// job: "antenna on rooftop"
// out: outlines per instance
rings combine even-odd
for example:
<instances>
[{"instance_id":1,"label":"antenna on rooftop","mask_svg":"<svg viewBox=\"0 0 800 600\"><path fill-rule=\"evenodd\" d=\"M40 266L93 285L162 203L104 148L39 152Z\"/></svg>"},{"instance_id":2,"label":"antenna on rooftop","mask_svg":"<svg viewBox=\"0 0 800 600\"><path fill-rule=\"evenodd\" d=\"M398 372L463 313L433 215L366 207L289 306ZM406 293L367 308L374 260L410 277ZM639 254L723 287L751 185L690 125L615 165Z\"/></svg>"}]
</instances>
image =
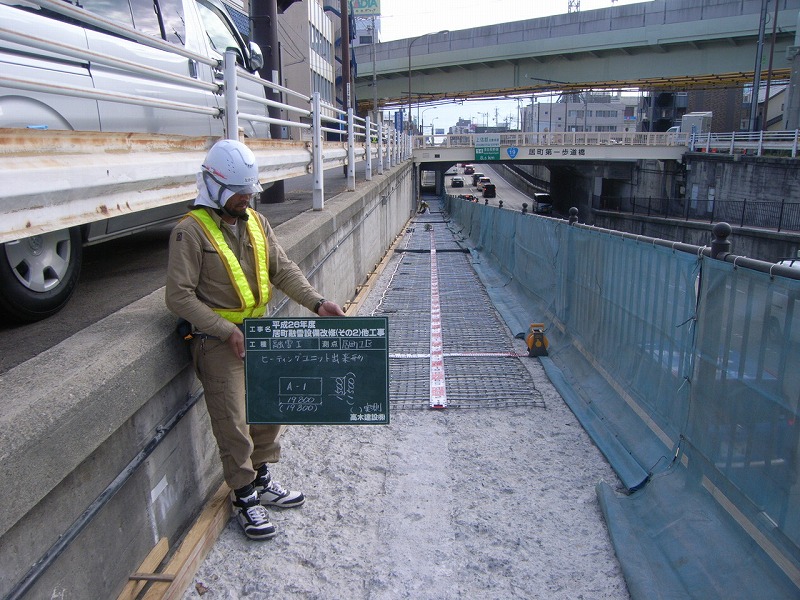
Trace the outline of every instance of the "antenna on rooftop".
<instances>
[{"instance_id":1,"label":"antenna on rooftop","mask_svg":"<svg viewBox=\"0 0 800 600\"><path fill-rule=\"evenodd\" d=\"M581 11L580 10L580 0L568 0L568 13L577 12Z\"/></svg>"}]
</instances>

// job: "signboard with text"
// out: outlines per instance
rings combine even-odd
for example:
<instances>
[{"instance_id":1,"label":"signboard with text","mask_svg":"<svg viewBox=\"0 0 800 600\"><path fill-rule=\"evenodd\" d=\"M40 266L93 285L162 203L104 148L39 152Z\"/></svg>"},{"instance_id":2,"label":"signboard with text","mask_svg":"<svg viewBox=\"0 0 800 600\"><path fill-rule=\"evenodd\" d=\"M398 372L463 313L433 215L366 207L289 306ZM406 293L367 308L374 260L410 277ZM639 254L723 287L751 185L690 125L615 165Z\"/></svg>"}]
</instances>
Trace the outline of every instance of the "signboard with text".
<instances>
[{"instance_id":1,"label":"signboard with text","mask_svg":"<svg viewBox=\"0 0 800 600\"><path fill-rule=\"evenodd\" d=\"M386 317L312 317L308 318L265 318L245 320L245 365L247 422L254 424L389 424L388 321Z\"/></svg>"},{"instance_id":2,"label":"signboard with text","mask_svg":"<svg viewBox=\"0 0 800 600\"><path fill-rule=\"evenodd\" d=\"M500 147L479 147L475 146L475 161L478 162L493 160L500 160Z\"/></svg>"},{"instance_id":3,"label":"signboard with text","mask_svg":"<svg viewBox=\"0 0 800 600\"><path fill-rule=\"evenodd\" d=\"M351 11L354 16L380 16L381 12L380 7L380 0L351 0Z\"/></svg>"}]
</instances>

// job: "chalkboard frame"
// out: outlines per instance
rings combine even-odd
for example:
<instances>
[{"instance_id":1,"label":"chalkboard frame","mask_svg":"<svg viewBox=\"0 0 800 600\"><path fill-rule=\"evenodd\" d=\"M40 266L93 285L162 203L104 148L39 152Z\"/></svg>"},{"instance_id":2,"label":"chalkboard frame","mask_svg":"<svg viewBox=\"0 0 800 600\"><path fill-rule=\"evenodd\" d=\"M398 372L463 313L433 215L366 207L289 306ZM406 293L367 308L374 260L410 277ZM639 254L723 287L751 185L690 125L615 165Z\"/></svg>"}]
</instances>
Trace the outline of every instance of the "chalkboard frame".
<instances>
[{"instance_id":1,"label":"chalkboard frame","mask_svg":"<svg viewBox=\"0 0 800 600\"><path fill-rule=\"evenodd\" d=\"M245 352L246 405L247 422L251 424L360 425L389 423L389 333L387 317L265 317L244 320Z\"/></svg>"}]
</instances>

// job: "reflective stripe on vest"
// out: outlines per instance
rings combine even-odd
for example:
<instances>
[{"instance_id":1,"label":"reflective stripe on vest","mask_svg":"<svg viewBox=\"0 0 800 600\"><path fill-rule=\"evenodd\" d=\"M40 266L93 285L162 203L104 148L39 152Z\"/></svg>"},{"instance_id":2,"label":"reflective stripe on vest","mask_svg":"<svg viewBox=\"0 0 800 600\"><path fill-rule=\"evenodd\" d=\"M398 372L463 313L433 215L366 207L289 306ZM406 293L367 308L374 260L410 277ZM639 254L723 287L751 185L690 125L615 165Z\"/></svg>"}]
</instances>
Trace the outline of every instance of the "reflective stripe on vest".
<instances>
[{"instance_id":1,"label":"reflective stripe on vest","mask_svg":"<svg viewBox=\"0 0 800 600\"><path fill-rule=\"evenodd\" d=\"M269 253L266 233L260 220L253 209L248 208L249 218L246 222L248 232L253 248L258 294L258 302L256 299L238 260L226 242L221 230L206 210L197 208L187 214L195 219L202 228L208 239L217 251L229 275L232 285L236 291L241 304L238 308L211 309L222 317L234 323L242 323L245 318L260 317L265 314L270 295L269 274L268 275Z\"/></svg>"}]
</instances>

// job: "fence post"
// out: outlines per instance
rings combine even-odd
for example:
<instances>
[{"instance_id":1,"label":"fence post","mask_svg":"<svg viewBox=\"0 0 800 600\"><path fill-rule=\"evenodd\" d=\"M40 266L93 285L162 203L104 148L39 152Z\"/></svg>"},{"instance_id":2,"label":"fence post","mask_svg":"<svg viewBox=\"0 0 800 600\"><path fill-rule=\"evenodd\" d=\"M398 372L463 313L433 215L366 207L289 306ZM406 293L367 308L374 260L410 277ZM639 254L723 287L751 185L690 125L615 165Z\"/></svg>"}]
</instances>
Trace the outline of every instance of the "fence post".
<instances>
[{"instance_id":1,"label":"fence post","mask_svg":"<svg viewBox=\"0 0 800 600\"><path fill-rule=\"evenodd\" d=\"M785 198L782 198L780 211L778 224L777 231L778 232L782 231L781 230L782 224L782 219L784 214L785 202Z\"/></svg>"},{"instance_id":2,"label":"fence post","mask_svg":"<svg viewBox=\"0 0 800 600\"><path fill-rule=\"evenodd\" d=\"M384 158L383 135L383 125L379 120L376 124L377 133L378 153L377 157L378 159L378 174L381 175L384 173L384 163L383 165Z\"/></svg>"},{"instance_id":3,"label":"fence post","mask_svg":"<svg viewBox=\"0 0 800 600\"><path fill-rule=\"evenodd\" d=\"M732 229L730 225L724 222L719 222L712 227L712 231L713 237L711 243L711 258L724 260L725 256L730 253L731 247L731 243L729 239Z\"/></svg>"},{"instance_id":4,"label":"fence post","mask_svg":"<svg viewBox=\"0 0 800 600\"><path fill-rule=\"evenodd\" d=\"M746 209L746 201L747 203L746 197L743 201L743 205L742 210L740 221L740 227L743 227L744 225Z\"/></svg>"},{"instance_id":5,"label":"fence post","mask_svg":"<svg viewBox=\"0 0 800 600\"><path fill-rule=\"evenodd\" d=\"M353 191L356 189L355 182L355 155L354 144L355 146L354 133L353 111L352 107L348 107L347 116L347 153L347 191Z\"/></svg>"},{"instance_id":6,"label":"fence post","mask_svg":"<svg viewBox=\"0 0 800 600\"><path fill-rule=\"evenodd\" d=\"M571 225L575 224L578 220L578 212L579 212L577 207L571 207L569 210L569 216L568 221L570 225Z\"/></svg>"},{"instance_id":7,"label":"fence post","mask_svg":"<svg viewBox=\"0 0 800 600\"><path fill-rule=\"evenodd\" d=\"M313 185L312 206L313 210L323 210L324 206L324 175L322 149L322 133L321 129L320 96L319 92L313 92L312 97L312 165Z\"/></svg>"},{"instance_id":8,"label":"fence post","mask_svg":"<svg viewBox=\"0 0 800 600\"><path fill-rule=\"evenodd\" d=\"M387 126L387 139L386 137L387 145L387 162L388 168L394 167L393 148L392 140L393 132L393 128Z\"/></svg>"},{"instance_id":9,"label":"fence post","mask_svg":"<svg viewBox=\"0 0 800 600\"><path fill-rule=\"evenodd\" d=\"M226 50L223 62L224 90L225 120L225 135L226 139L238 140L238 108L236 70L236 53L232 50Z\"/></svg>"},{"instance_id":10,"label":"fence post","mask_svg":"<svg viewBox=\"0 0 800 600\"><path fill-rule=\"evenodd\" d=\"M365 178L368 182L372 180L372 160L371 151L372 147L371 145L372 131L370 119L368 113L365 118L365 145L366 155Z\"/></svg>"},{"instance_id":11,"label":"fence post","mask_svg":"<svg viewBox=\"0 0 800 600\"><path fill-rule=\"evenodd\" d=\"M794 133L793 143L792 148L792 152L791 154L792 158L795 158L797 154L798 142L798 137L800 133L800 130L796 129Z\"/></svg>"}]
</instances>

